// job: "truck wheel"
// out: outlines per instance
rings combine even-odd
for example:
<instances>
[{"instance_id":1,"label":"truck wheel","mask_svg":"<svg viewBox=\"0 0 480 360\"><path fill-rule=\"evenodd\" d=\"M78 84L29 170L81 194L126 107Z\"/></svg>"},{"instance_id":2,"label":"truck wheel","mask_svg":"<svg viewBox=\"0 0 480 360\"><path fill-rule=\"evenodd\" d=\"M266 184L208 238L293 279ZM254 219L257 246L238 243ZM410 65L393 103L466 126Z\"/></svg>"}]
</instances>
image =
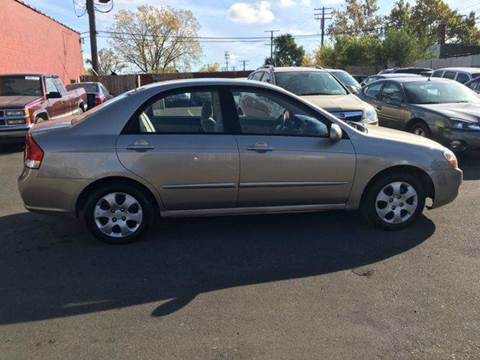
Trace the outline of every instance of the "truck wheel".
<instances>
[{"instance_id":1,"label":"truck wheel","mask_svg":"<svg viewBox=\"0 0 480 360\"><path fill-rule=\"evenodd\" d=\"M34 123L37 124L38 124L45 121L47 120L45 118L41 116L37 116L35 119Z\"/></svg>"}]
</instances>

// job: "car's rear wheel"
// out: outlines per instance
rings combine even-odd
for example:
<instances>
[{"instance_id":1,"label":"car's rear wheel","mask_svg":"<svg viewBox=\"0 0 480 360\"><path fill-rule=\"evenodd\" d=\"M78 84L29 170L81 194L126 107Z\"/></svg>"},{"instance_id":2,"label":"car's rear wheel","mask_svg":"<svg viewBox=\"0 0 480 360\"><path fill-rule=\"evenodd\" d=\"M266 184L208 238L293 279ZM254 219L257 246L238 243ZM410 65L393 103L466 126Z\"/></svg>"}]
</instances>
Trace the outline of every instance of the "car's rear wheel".
<instances>
[{"instance_id":1,"label":"car's rear wheel","mask_svg":"<svg viewBox=\"0 0 480 360\"><path fill-rule=\"evenodd\" d=\"M410 132L419 136L425 137L428 138L431 136L431 132L430 129L427 124L422 121L419 121L415 123L409 128Z\"/></svg>"},{"instance_id":2,"label":"car's rear wheel","mask_svg":"<svg viewBox=\"0 0 480 360\"><path fill-rule=\"evenodd\" d=\"M426 194L421 182L413 175L406 173L391 173L375 181L368 189L362 205L362 211L367 220L371 222L377 226L387 230L395 230L404 228L414 222L423 211L425 204Z\"/></svg>"},{"instance_id":3,"label":"car's rear wheel","mask_svg":"<svg viewBox=\"0 0 480 360\"><path fill-rule=\"evenodd\" d=\"M145 195L143 191L135 187L108 185L95 190L88 198L85 208L85 220L90 230L98 239L111 244L119 244L128 243L137 240L148 228L152 221L154 209L151 203Z\"/></svg>"}]
</instances>

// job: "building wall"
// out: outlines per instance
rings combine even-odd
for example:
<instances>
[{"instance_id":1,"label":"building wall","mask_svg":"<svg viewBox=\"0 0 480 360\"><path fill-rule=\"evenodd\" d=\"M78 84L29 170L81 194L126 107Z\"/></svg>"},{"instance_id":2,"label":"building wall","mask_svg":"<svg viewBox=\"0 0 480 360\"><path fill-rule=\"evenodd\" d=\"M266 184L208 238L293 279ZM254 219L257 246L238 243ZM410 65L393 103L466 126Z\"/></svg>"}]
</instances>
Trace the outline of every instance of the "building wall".
<instances>
[{"instance_id":1,"label":"building wall","mask_svg":"<svg viewBox=\"0 0 480 360\"><path fill-rule=\"evenodd\" d=\"M59 75L67 85L72 81L78 81L80 76L84 73L84 68L80 40L80 34L31 8L18 0L0 0L0 74L15 73L47 73Z\"/></svg>"},{"instance_id":2,"label":"building wall","mask_svg":"<svg viewBox=\"0 0 480 360\"><path fill-rule=\"evenodd\" d=\"M425 67L429 67L433 69L448 67L480 67L480 54L478 55L473 55L454 57L447 58L441 59L434 59L419 61L413 64L414 66Z\"/></svg>"}]
</instances>

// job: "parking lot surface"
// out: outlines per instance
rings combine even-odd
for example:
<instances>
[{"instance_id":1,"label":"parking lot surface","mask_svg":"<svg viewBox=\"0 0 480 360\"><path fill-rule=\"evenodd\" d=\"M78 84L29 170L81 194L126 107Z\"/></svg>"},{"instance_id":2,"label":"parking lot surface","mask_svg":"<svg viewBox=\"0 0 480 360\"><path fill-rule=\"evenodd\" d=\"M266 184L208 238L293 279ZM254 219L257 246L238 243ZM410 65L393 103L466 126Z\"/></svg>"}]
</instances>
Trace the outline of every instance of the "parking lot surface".
<instances>
[{"instance_id":1,"label":"parking lot surface","mask_svg":"<svg viewBox=\"0 0 480 360\"><path fill-rule=\"evenodd\" d=\"M4 149L0 158L0 359L396 359L479 359L480 350L480 155L474 154L460 162L466 174L459 198L447 207L429 211L411 228L398 232L381 232L364 223L357 212L346 212L169 220L161 223L141 242L124 246L108 246L94 240L75 219L32 214L24 210L15 184L22 167L22 153L14 149Z\"/></svg>"}]
</instances>

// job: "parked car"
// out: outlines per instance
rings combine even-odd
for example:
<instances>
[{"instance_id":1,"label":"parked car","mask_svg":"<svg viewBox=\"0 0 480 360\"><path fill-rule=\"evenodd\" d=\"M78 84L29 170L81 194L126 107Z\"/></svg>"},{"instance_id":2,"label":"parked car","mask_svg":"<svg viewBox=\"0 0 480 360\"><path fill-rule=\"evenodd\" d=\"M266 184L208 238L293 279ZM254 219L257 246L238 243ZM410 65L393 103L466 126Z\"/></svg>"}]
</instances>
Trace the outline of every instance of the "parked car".
<instances>
[{"instance_id":1,"label":"parked car","mask_svg":"<svg viewBox=\"0 0 480 360\"><path fill-rule=\"evenodd\" d=\"M452 67L450 68L444 68L438 69L433 72L432 77L439 78L445 78L458 81L463 84L467 82L480 76L480 68L470 67Z\"/></svg>"},{"instance_id":2,"label":"parked car","mask_svg":"<svg viewBox=\"0 0 480 360\"><path fill-rule=\"evenodd\" d=\"M341 69L324 69L327 71L331 74L339 81L351 92L355 94L356 94L361 90L361 86L359 82L351 75L346 71Z\"/></svg>"},{"instance_id":3,"label":"parked car","mask_svg":"<svg viewBox=\"0 0 480 360\"><path fill-rule=\"evenodd\" d=\"M102 83L98 82L81 82L67 85L67 90L72 90L80 88L84 89L87 95L87 101L88 109L90 109L105 102L109 100L113 97L108 90Z\"/></svg>"},{"instance_id":4,"label":"parked car","mask_svg":"<svg viewBox=\"0 0 480 360\"><path fill-rule=\"evenodd\" d=\"M394 74L392 73L401 74L401 73L408 74L414 74L421 75L427 77L431 76L434 69L422 67L404 67L402 68L392 68L383 70L378 74Z\"/></svg>"},{"instance_id":5,"label":"parked car","mask_svg":"<svg viewBox=\"0 0 480 360\"><path fill-rule=\"evenodd\" d=\"M338 80L326 70L306 67L281 67L265 66L257 70L251 74L248 79L265 82L279 86L311 102L345 121L356 122L361 122L365 124L378 125L377 115L373 107L361 100L354 94L350 91ZM248 107L244 107L241 100L241 108L248 110ZM245 102L249 98L244 98ZM267 109L264 111L271 111Z\"/></svg>"},{"instance_id":6,"label":"parked car","mask_svg":"<svg viewBox=\"0 0 480 360\"><path fill-rule=\"evenodd\" d=\"M465 84L465 85L474 91L478 94L480 94L480 77L479 77L471 80L466 83Z\"/></svg>"},{"instance_id":7,"label":"parked car","mask_svg":"<svg viewBox=\"0 0 480 360\"><path fill-rule=\"evenodd\" d=\"M431 138L449 147L457 152L463 152L470 149L480 148L480 98L471 90L465 86L452 80L435 78L426 79L409 77L378 81L370 84L361 91L360 97L375 106L379 117L380 125L412 132L418 135Z\"/></svg>"},{"instance_id":8,"label":"parked car","mask_svg":"<svg viewBox=\"0 0 480 360\"><path fill-rule=\"evenodd\" d=\"M51 75L23 74L16 74L14 75L0 75L0 143L17 143L25 141L25 136L32 125L38 122L54 119L83 112L86 108L87 98L84 90L80 89L68 92L62 82L57 76Z\"/></svg>"},{"instance_id":9,"label":"parked car","mask_svg":"<svg viewBox=\"0 0 480 360\"><path fill-rule=\"evenodd\" d=\"M416 74L407 74L399 73L401 74L393 73L390 73L386 74L380 74L372 75L368 77L362 82L361 86L363 87L373 82L380 80L389 79L400 78L404 78L415 77L420 78L423 76Z\"/></svg>"},{"instance_id":10,"label":"parked car","mask_svg":"<svg viewBox=\"0 0 480 360\"><path fill-rule=\"evenodd\" d=\"M193 216L320 211L334 209L361 209L366 218L379 227L394 230L408 226L422 213L426 198L432 198L434 208L455 200L462 178L462 173L452 152L436 142L406 133L378 127L351 126L311 103L283 89L261 82L220 79L197 79L157 83L128 92L68 122L45 122L34 126L28 136L25 154L25 167L18 181L20 193L26 208L33 211L67 213L83 217L92 233L104 242L123 243L137 239L146 229L158 224L156 217ZM281 118L255 109L270 107L271 102L284 109ZM250 102L247 116L238 111L240 99L247 94L256 101ZM179 97L197 100L181 105L167 106L169 97Z\"/></svg>"}]
</instances>

